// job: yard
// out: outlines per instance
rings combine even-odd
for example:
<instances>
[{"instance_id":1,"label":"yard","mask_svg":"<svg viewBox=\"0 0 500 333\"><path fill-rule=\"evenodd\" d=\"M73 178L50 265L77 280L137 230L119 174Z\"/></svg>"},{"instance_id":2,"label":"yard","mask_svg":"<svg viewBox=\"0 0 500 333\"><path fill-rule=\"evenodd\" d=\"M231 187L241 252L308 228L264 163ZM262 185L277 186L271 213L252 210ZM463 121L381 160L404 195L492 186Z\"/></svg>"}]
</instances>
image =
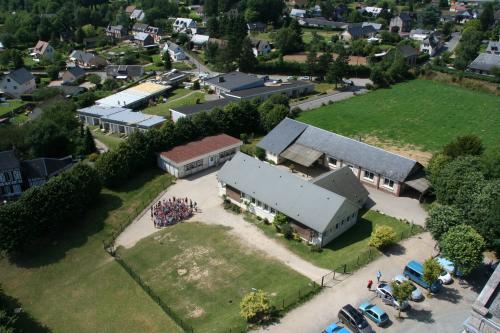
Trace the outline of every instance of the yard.
<instances>
[{"instance_id":1,"label":"yard","mask_svg":"<svg viewBox=\"0 0 500 333\"><path fill-rule=\"evenodd\" d=\"M169 93L166 103L158 103L157 105L149 107L142 111L149 114L160 115L166 117L170 117L170 113L169 109L171 108L196 104L197 100L204 101L205 92L199 91L195 91L187 89L182 88L178 88Z\"/></svg>"},{"instance_id":2,"label":"yard","mask_svg":"<svg viewBox=\"0 0 500 333\"><path fill-rule=\"evenodd\" d=\"M105 145L111 150L116 149L123 140L120 136L115 133L104 133L97 127L92 127L92 133L95 139L99 140L101 142Z\"/></svg>"},{"instance_id":3,"label":"yard","mask_svg":"<svg viewBox=\"0 0 500 333\"><path fill-rule=\"evenodd\" d=\"M332 37L336 35L340 35L338 31L334 31L318 29L310 28L303 28L303 40L305 44L309 44L312 40L313 32L315 32L324 39L327 43L330 42Z\"/></svg>"},{"instance_id":4,"label":"yard","mask_svg":"<svg viewBox=\"0 0 500 333\"><path fill-rule=\"evenodd\" d=\"M294 253L314 264L320 267L339 270L346 264L348 272L354 270L379 256L381 252L375 249L371 249L368 244L371 233L377 226L386 225L392 227L397 235L397 239L406 238L410 235L410 230L413 235L422 231L421 227L417 226L413 226L389 216L370 210L363 214L357 224L346 232L323 248L322 252L312 252L310 247L304 243L293 240L287 240L277 233L275 227L271 224L267 225L262 221L257 220L253 215L245 214L245 219L249 222L256 224L267 235L278 240Z\"/></svg>"},{"instance_id":5,"label":"yard","mask_svg":"<svg viewBox=\"0 0 500 333\"><path fill-rule=\"evenodd\" d=\"M476 134L481 137L486 147L496 147L500 145L500 136L498 132L500 125L500 115L499 111L500 97L491 94L474 91L429 80L422 80L418 79L396 85L390 88L377 90L367 94L302 113L297 120L341 134L353 137L361 137L366 141L374 138L390 145L409 146L424 151L435 152L458 135L471 134Z\"/></svg>"},{"instance_id":6,"label":"yard","mask_svg":"<svg viewBox=\"0 0 500 333\"><path fill-rule=\"evenodd\" d=\"M236 332L246 331L246 323L239 313L239 303L245 294L255 289L262 289L270 293L274 304L281 308L283 300L288 301L297 297L299 290L303 293L310 288L308 279L275 260L268 257L263 253L253 250L231 236L227 227L188 222L173 226L140 241L135 247L126 250L122 248L118 249L119 254L163 300L167 304L193 327L195 332Z\"/></svg>"},{"instance_id":7,"label":"yard","mask_svg":"<svg viewBox=\"0 0 500 333\"><path fill-rule=\"evenodd\" d=\"M28 103L18 100L8 100L4 102L0 102L0 118L4 117L8 115L13 111L27 104ZM13 116L12 114L9 116Z\"/></svg>"},{"instance_id":8,"label":"yard","mask_svg":"<svg viewBox=\"0 0 500 333\"><path fill-rule=\"evenodd\" d=\"M20 302L24 313L31 316L47 328L32 327L26 320L18 323L24 332L159 332L167 332L180 333L181 331L162 311L122 268L105 253L102 242L122 224L129 221L150 202L152 198L169 186L172 180L170 176L154 168L135 177L116 191L104 190L96 202L83 217L71 221L71 229L61 236L59 241L45 247L40 253L32 255L28 258L11 263L4 259L0 260L0 282L6 294L15 298Z\"/></svg>"}]
</instances>

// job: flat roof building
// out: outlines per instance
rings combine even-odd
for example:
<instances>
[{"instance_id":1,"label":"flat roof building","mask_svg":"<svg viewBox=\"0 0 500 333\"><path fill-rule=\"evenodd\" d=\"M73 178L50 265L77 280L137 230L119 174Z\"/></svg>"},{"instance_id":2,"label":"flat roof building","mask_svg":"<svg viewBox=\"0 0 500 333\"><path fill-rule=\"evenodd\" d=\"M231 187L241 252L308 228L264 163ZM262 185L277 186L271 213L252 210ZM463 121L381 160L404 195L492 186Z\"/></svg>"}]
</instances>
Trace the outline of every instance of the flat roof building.
<instances>
[{"instance_id":1,"label":"flat roof building","mask_svg":"<svg viewBox=\"0 0 500 333\"><path fill-rule=\"evenodd\" d=\"M172 87L150 82L146 82L124 90L96 101L97 106L98 105L109 107L120 107L134 109L139 107L148 103L150 99L154 98L163 94Z\"/></svg>"},{"instance_id":2,"label":"flat roof building","mask_svg":"<svg viewBox=\"0 0 500 333\"><path fill-rule=\"evenodd\" d=\"M278 211L287 216L296 232L306 241L323 247L357 223L359 209L365 204L368 194L356 177L346 168L331 172L327 177L333 177L329 180L317 180L318 185L313 181L308 181L289 172L239 152L221 168L217 175L220 195L225 196L235 204L271 222ZM342 184L350 184L344 188L344 193L352 190L348 197L357 199L354 201L336 192L339 187L327 184L343 178Z\"/></svg>"},{"instance_id":3,"label":"flat roof building","mask_svg":"<svg viewBox=\"0 0 500 333\"><path fill-rule=\"evenodd\" d=\"M226 93L241 90L258 87L264 86L264 79L259 78L255 75L235 71L233 72L220 74L214 77L204 80L205 84L209 85L215 92L218 96L222 93Z\"/></svg>"},{"instance_id":4,"label":"flat roof building","mask_svg":"<svg viewBox=\"0 0 500 333\"><path fill-rule=\"evenodd\" d=\"M271 85L264 85L264 86L224 93L225 96L240 100L245 99L252 99L256 98L262 101L267 99L271 96L277 94L287 95L289 97L297 97L314 91L314 86L312 83L301 81L293 81L289 82Z\"/></svg>"},{"instance_id":5,"label":"flat roof building","mask_svg":"<svg viewBox=\"0 0 500 333\"><path fill-rule=\"evenodd\" d=\"M186 144L175 147L167 151L162 152L158 154L157 162L159 167L176 177L181 178L195 173L216 165L223 163L234 156L242 144L242 141L225 134L210 136L199 140L190 142Z\"/></svg>"}]
</instances>

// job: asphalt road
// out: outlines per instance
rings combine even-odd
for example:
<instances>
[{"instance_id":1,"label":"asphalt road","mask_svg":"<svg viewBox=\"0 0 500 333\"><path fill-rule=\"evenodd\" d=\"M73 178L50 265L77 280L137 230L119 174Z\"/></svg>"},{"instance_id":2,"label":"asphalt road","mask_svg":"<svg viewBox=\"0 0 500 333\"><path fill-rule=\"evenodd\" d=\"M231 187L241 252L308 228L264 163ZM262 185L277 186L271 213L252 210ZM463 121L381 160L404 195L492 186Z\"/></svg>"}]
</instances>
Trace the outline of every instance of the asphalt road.
<instances>
[{"instance_id":1,"label":"asphalt road","mask_svg":"<svg viewBox=\"0 0 500 333\"><path fill-rule=\"evenodd\" d=\"M454 32L453 34L452 32L451 39L447 42L445 44L445 51L447 51L453 53L453 52L457 46L461 37L461 34L458 32Z\"/></svg>"}]
</instances>

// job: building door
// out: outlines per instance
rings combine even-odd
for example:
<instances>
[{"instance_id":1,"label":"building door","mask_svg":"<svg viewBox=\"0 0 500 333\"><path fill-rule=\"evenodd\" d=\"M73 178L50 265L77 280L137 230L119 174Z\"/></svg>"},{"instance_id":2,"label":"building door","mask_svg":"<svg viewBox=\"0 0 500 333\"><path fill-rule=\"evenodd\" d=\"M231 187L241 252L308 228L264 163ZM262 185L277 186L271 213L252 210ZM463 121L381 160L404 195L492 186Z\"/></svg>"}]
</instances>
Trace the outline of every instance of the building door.
<instances>
[{"instance_id":1,"label":"building door","mask_svg":"<svg viewBox=\"0 0 500 333\"><path fill-rule=\"evenodd\" d=\"M216 164L218 159L217 157L219 156L215 155L212 155L214 156L210 156L209 159L208 163L209 167L210 167Z\"/></svg>"}]
</instances>

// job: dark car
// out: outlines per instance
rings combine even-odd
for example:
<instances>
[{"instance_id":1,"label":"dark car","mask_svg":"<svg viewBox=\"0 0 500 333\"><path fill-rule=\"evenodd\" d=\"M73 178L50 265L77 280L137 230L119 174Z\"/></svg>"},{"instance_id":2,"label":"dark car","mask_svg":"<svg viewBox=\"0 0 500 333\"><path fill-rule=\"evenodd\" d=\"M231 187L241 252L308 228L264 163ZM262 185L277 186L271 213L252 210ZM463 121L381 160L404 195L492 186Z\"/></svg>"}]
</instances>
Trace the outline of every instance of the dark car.
<instances>
[{"instance_id":1,"label":"dark car","mask_svg":"<svg viewBox=\"0 0 500 333\"><path fill-rule=\"evenodd\" d=\"M341 309L338 314L339 320L350 329L354 332L361 333L369 333L374 332L370 326L367 321L361 313L355 308L352 305L348 304Z\"/></svg>"}]
</instances>

